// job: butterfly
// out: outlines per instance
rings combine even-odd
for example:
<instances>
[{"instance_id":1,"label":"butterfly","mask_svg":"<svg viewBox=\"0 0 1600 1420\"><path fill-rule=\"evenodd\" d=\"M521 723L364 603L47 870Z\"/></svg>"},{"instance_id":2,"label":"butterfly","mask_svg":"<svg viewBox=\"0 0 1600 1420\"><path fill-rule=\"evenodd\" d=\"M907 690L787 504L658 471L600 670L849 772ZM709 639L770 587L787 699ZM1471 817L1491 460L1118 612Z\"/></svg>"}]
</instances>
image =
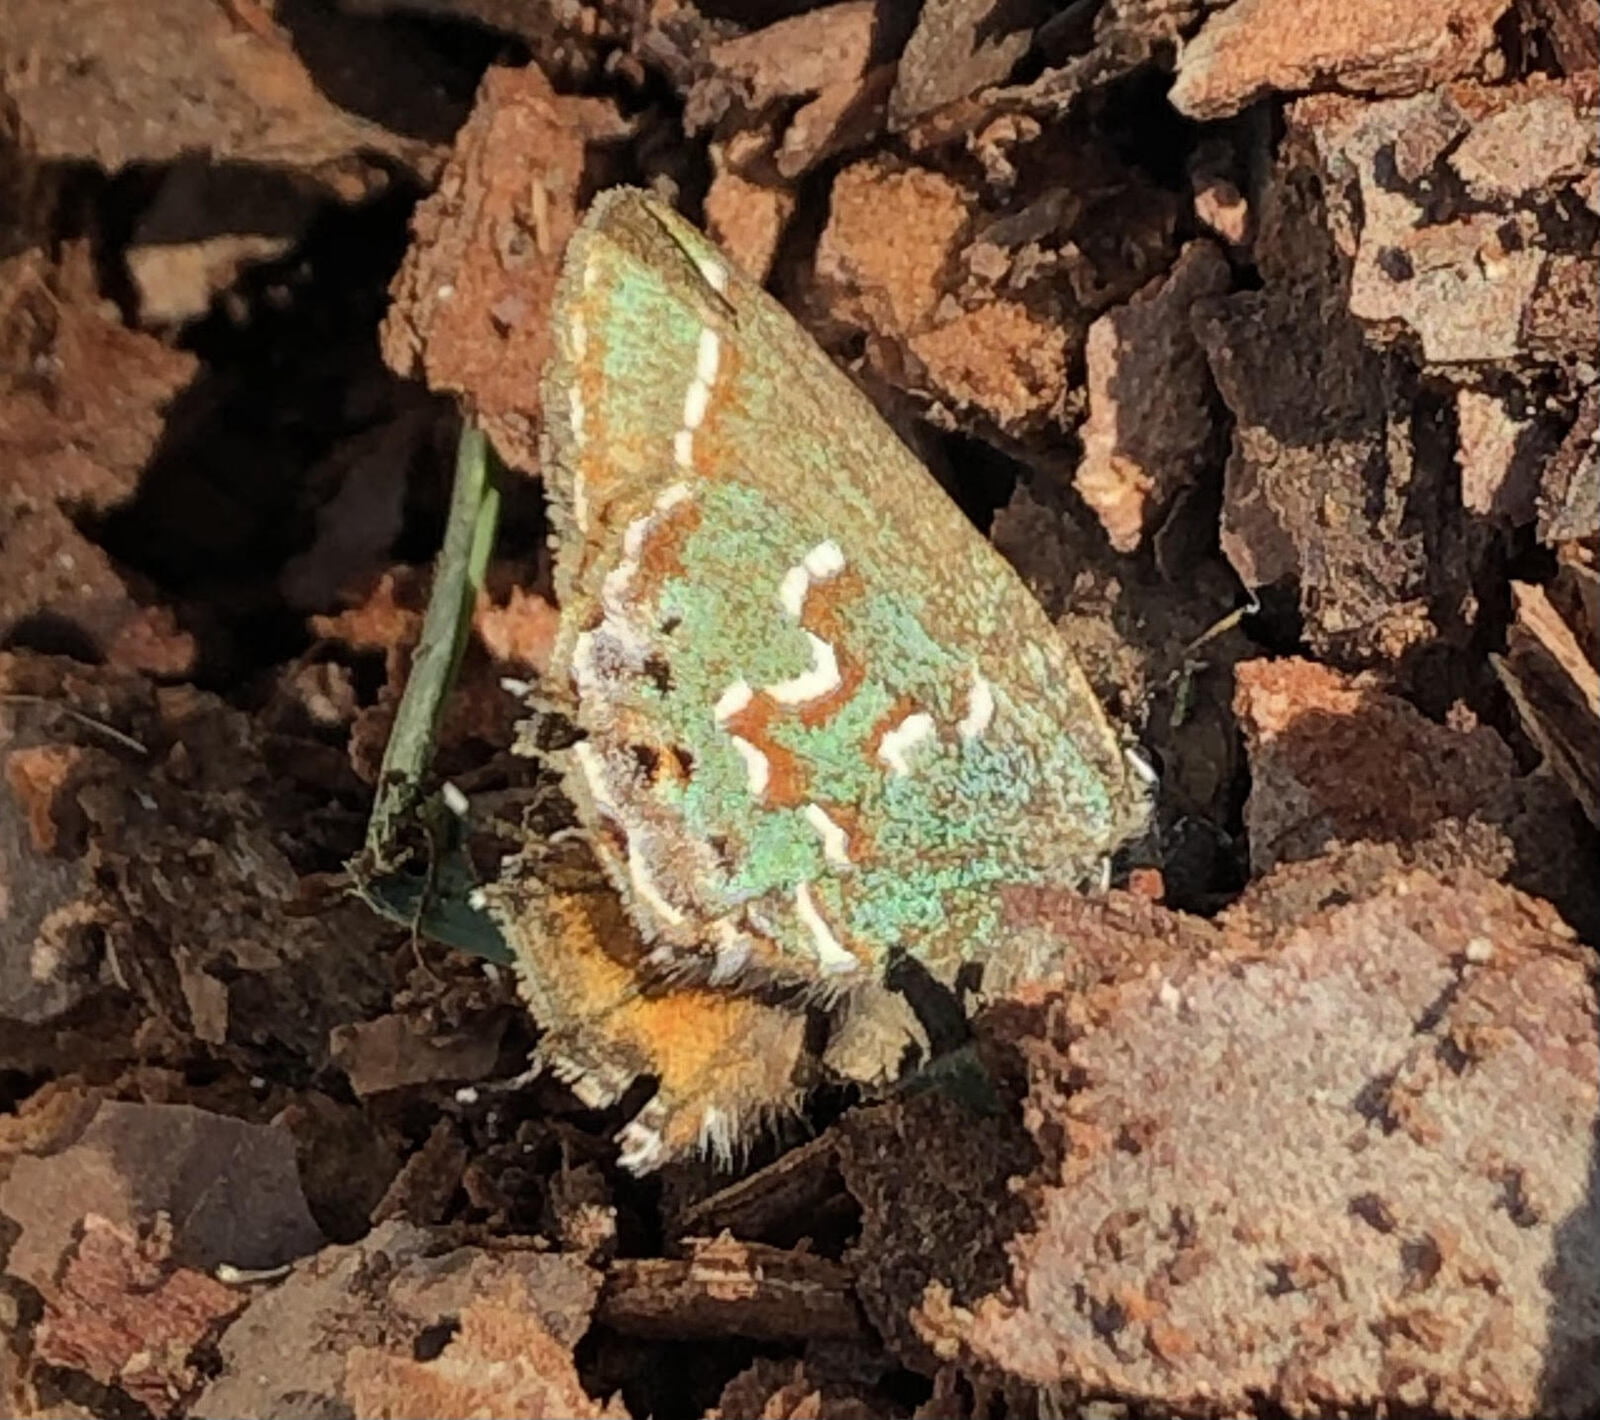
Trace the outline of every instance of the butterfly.
<instances>
[{"instance_id":1,"label":"butterfly","mask_svg":"<svg viewBox=\"0 0 1600 1420\"><path fill-rule=\"evenodd\" d=\"M697 1148L726 1156L765 1119L796 1109L815 1060L808 1021L832 1023L823 1062L858 1078L892 1077L920 1028L891 975L900 962L944 985L1005 947L1009 889L1092 884L1147 817L1148 785L1069 650L1027 588L890 429L869 401L784 309L666 203L638 189L602 193L570 243L552 312L554 352L543 380L544 464L561 620L540 703L557 703L578 736L557 758L581 833L519 854L484 892L542 1034L538 1058L595 1107L615 1102L643 1075L656 1079L656 1093L619 1135L622 1165L641 1173Z\"/></svg>"}]
</instances>

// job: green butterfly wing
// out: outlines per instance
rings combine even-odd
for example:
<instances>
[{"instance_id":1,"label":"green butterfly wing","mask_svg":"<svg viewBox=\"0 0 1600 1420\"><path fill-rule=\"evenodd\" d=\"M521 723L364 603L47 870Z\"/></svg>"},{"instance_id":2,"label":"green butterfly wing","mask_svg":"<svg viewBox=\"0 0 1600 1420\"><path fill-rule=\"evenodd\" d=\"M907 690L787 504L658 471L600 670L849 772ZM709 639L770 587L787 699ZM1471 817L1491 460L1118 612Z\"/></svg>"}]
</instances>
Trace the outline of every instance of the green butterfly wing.
<instances>
[{"instance_id":1,"label":"green butterfly wing","mask_svg":"<svg viewBox=\"0 0 1600 1420\"><path fill-rule=\"evenodd\" d=\"M831 995L881 973L892 952L909 950L942 977L994 948L1008 885L1088 883L1145 818L1144 788L1073 657L1025 586L807 333L690 225L648 194L618 189L600 197L570 247L554 314L556 353L545 380L546 472L556 536L562 626L550 679L586 738L573 750L566 781L597 853L666 974L743 986L777 982Z\"/></svg>"}]
</instances>

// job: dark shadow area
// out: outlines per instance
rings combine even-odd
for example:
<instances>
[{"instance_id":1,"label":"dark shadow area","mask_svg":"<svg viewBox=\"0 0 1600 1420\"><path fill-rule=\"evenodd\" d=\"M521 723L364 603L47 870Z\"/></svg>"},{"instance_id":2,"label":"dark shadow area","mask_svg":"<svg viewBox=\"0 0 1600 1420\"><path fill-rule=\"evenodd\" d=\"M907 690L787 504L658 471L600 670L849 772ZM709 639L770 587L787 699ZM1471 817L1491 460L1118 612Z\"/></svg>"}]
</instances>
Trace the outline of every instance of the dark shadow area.
<instances>
[{"instance_id":1,"label":"dark shadow area","mask_svg":"<svg viewBox=\"0 0 1600 1420\"><path fill-rule=\"evenodd\" d=\"M339 106L400 135L448 145L467 116L478 84L489 65L527 63L527 44L487 26L445 14L434 15L375 6L369 14L317 0L284 0L273 8L274 20L288 32L298 55L322 94Z\"/></svg>"},{"instance_id":2,"label":"dark shadow area","mask_svg":"<svg viewBox=\"0 0 1600 1420\"><path fill-rule=\"evenodd\" d=\"M71 619L49 611L41 611L20 619L10 626L0 640L0 651L26 650L45 655L68 657L87 664L99 663L103 659L100 647L82 626Z\"/></svg>"},{"instance_id":3,"label":"dark shadow area","mask_svg":"<svg viewBox=\"0 0 1600 1420\"><path fill-rule=\"evenodd\" d=\"M195 680L211 688L235 689L239 677L297 655L307 645L306 608L289 605L279 584L285 562L310 544L320 507L339 490L342 452L399 420L427 421L428 395L391 375L380 359L376 333L388 302L387 288L404 250L415 192L397 182L383 196L354 209L324 204L310 221L303 241L284 259L246 270L227 300L185 331L183 343L202 358L201 374L169 407L163 435L132 500L103 517L84 517L79 525L117 561L170 596L181 623L197 637L202 655ZM393 477L406 482L407 527L422 519L436 529L450 472L439 451L422 440L408 448L418 467L395 469ZM431 552L434 534L406 539L413 549Z\"/></svg>"},{"instance_id":4,"label":"dark shadow area","mask_svg":"<svg viewBox=\"0 0 1600 1420\"><path fill-rule=\"evenodd\" d=\"M1023 471L1015 461L989 444L967 435L950 432L941 439L943 457L937 461L946 469L941 482L975 528L986 534L996 514L1010 502Z\"/></svg>"}]
</instances>

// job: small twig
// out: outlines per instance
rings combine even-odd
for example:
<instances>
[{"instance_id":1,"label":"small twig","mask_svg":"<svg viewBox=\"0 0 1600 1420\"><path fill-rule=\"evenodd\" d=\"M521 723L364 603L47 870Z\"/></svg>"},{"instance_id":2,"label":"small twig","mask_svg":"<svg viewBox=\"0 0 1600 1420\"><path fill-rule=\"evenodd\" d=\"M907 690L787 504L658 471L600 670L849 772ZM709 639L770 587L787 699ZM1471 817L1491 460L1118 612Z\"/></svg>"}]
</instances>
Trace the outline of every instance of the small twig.
<instances>
[{"instance_id":1,"label":"small twig","mask_svg":"<svg viewBox=\"0 0 1600 1420\"><path fill-rule=\"evenodd\" d=\"M1208 643L1240 625L1245 618L1258 614L1261 610L1261 603L1255 591L1251 589L1248 602L1224 615L1183 648L1180 662L1150 694L1151 699L1159 691L1173 690L1173 704L1168 726L1176 730L1187 718L1191 707L1190 693L1194 679L1208 664L1195 654Z\"/></svg>"},{"instance_id":2,"label":"small twig","mask_svg":"<svg viewBox=\"0 0 1600 1420\"><path fill-rule=\"evenodd\" d=\"M135 738L107 723L87 714L64 702L39 695L9 692L0 693L0 703L38 706L61 713L77 721L86 727L102 734L126 748L146 757L150 754L149 748Z\"/></svg>"},{"instance_id":3,"label":"small twig","mask_svg":"<svg viewBox=\"0 0 1600 1420\"><path fill-rule=\"evenodd\" d=\"M1251 590L1246 604L1229 612L1209 627L1185 647L1183 657L1186 662L1190 661L1200 647L1238 626L1245 618L1259 614L1261 610L1261 603L1255 591Z\"/></svg>"}]
</instances>

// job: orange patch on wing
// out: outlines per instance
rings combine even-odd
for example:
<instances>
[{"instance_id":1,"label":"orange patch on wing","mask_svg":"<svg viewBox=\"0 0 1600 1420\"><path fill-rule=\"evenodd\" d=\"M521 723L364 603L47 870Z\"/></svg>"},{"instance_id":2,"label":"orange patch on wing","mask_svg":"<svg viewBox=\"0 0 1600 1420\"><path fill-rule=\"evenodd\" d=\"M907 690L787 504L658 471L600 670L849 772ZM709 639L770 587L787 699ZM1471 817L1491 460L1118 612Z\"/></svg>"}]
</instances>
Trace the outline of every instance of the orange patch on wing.
<instances>
[{"instance_id":1,"label":"orange patch on wing","mask_svg":"<svg viewBox=\"0 0 1600 1420\"><path fill-rule=\"evenodd\" d=\"M872 840L865 828L861 815L853 805L825 803L821 806L828 816L845 834L847 851L852 863L859 865L870 860L872 856Z\"/></svg>"},{"instance_id":2,"label":"orange patch on wing","mask_svg":"<svg viewBox=\"0 0 1600 1420\"><path fill-rule=\"evenodd\" d=\"M720 416L726 404L737 399L736 386L740 360L736 342L723 334L719 340L717 374L711 385L705 413L695 435L695 462L698 469L720 467L727 452L719 447L718 433L721 426Z\"/></svg>"},{"instance_id":3,"label":"orange patch on wing","mask_svg":"<svg viewBox=\"0 0 1600 1420\"><path fill-rule=\"evenodd\" d=\"M801 723L810 729L822 726L850 702L866 678L865 667L848 649L848 630L840 608L864 595L865 587L860 575L848 567L835 577L810 583L802 609L801 626L831 644L834 651L840 682L832 691L802 705L798 711Z\"/></svg>"},{"instance_id":4,"label":"orange patch on wing","mask_svg":"<svg viewBox=\"0 0 1600 1420\"><path fill-rule=\"evenodd\" d=\"M770 728L776 718L792 713L806 729L820 727L849 703L865 679L865 667L842 644L847 630L838 605L861 595L864 588L858 575L847 571L830 580L810 584L799 624L833 646L840 683L832 690L797 707L778 703L765 691L757 691L749 705L727 720L727 730L757 747L769 759L770 777L767 798L776 807L795 807L807 801L805 779L795 755L771 739Z\"/></svg>"},{"instance_id":5,"label":"orange patch on wing","mask_svg":"<svg viewBox=\"0 0 1600 1420\"><path fill-rule=\"evenodd\" d=\"M604 369L604 345L592 319L585 314L591 347L582 363L573 369L572 378L585 414L583 431L572 431L581 439L580 448L592 447L602 450L601 457L591 454L583 459L586 473L592 472L603 485L606 467L603 455L606 431L599 427L600 414L604 407L605 382Z\"/></svg>"},{"instance_id":6,"label":"orange patch on wing","mask_svg":"<svg viewBox=\"0 0 1600 1420\"><path fill-rule=\"evenodd\" d=\"M629 588L629 600L648 605L657 598L664 583L683 572L682 556L684 545L700 524L701 514L693 499L677 503L657 515L647 530L639 555L639 570Z\"/></svg>"},{"instance_id":7,"label":"orange patch on wing","mask_svg":"<svg viewBox=\"0 0 1600 1420\"><path fill-rule=\"evenodd\" d=\"M918 702L908 695L901 694L874 724L867 739L866 750L869 760L876 760L885 736L919 708Z\"/></svg>"},{"instance_id":8,"label":"orange patch on wing","mask_svg":"<svg viewBox=\"0 0 1600 1420\"><path fill-rule=\"evenodd\" d=\"M765 691L757 691L747 705L727 719L724 726L727 732L751 744L767 757L769 775L763 801L774 807L797 808L808 800L806 777L799 758L771 737L772 722L787 711Z\"/></svg>"}]
</instances>

